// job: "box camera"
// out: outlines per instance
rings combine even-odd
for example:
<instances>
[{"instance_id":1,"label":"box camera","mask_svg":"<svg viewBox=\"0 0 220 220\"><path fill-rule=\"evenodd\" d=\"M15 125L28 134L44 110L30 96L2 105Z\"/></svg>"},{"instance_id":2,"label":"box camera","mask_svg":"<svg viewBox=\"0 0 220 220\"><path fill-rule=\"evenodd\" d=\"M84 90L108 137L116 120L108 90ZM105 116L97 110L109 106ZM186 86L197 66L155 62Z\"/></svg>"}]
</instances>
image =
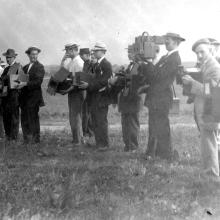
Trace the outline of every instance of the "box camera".
<instances>
[{"instance_id":1,"label":"box camera","mask_svg":"<svg viewBox=\"0 0 220 220\"><path fill-rule=\"evenodd\" d=\"M127 48L135 54L139 54L144 56L144 58L148 59L155 58L156 54L158 53L159 47L158 45L163 45L165 42L165 40L163 36L151 36L147 33L149 32L143 32L141 36L139 36L135 37L135 42Z\"/></svg>"}]
</instances>

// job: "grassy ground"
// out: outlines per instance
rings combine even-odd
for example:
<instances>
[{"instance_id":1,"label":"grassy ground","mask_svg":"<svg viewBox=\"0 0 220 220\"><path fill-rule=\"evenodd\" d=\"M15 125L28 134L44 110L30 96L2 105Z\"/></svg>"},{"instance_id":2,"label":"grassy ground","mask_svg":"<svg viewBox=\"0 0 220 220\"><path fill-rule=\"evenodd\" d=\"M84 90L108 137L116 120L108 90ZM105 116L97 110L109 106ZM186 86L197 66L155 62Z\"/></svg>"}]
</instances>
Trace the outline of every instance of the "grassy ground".
<instances>
[{"instance_id":1,"label":"grassy ground","mask_svg":"<svg viewBox=\"0 0 220 220\"><path fill-rule=\"evenodd\" d=\"M172 131L175 148L180 152L180 163L171 164L158 160L147 162L144 157L147 130L142 130L140 140L140 149L138 153L124 153L120 130L110 130L111 147L110 151L103 153L97 152L93 149L81 148L69 151L71 141L69 132L65 130L54 132L43 132L42 145L49 153L48 157L40 158L36 156L36 149L33 145L25 148L18 144L6 146L6 150L1 152L0 163L0 219L29 219L33 220L48 219L93 219L97 220L110 219L126 219L130 220L143 219L165 219L169 220L176 219L220 219L220 188L217 183L203 179L199 174L199 151L198 134L195 128L176 125Z\"/></svg>"}]
</instances>

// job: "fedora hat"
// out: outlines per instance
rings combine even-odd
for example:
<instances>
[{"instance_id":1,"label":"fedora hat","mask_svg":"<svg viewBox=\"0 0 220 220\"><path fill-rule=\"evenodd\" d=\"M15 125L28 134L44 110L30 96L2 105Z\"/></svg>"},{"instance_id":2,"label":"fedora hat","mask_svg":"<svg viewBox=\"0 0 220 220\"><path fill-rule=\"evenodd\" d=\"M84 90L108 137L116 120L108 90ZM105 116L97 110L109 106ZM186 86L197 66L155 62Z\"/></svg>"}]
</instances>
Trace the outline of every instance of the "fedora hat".
<instances>
[{"instance_id":1,"label":"fedora hat","mask_svg":"<svg viewBox=\"0 0 220 220\"><path fill-rule=\"evenodd\" d=\"M204 39L200 39L195 42L192 47L192 51L195 52L196 48L200 45L202 44L211 45L211 43L209 39L207 38L202 38Z\"/></svg>"},{"instance_id":2,"label":"fedora hat","mask_svg":"<svg viewBox=\"0 0 220 220\"><path fill-rule=\"evenodd\" d=\"M15 53L15 50L13 49L9 49L4 53L2 54L3 56L8 57L15 57L19 54Z\"/></svg>"},{"instance_id":3,"label":"fedora hat","mask_svg":"<svg viewBox=\"0 0 220 220\"><path fill-rule=\"evenodd\" d=\"M166 34L162 36L164 37L168 37L180 40L181 41L185 41L185 39L178 34L174 33L166 33Z\"/></svg>"},{"instance_id":4,"label":"fedora hat","mask_svg":"<svg viewBox=\"0 0 220 220\"><path fill-rule=\"evenodd\" d=\"M86 54L90 54L90 49L88 48L81 48L79 52L80 54L81 55Z\"/></svg>"},{"instance_id":5,"label":"fedora hat","mask_svg":"<svg viewBox=\"0 0 220 220\"><path fill-rule=\"evenodd\" d=\"M97 42L93 48L92 50L95 51L107 51L107 48L105 44L100 42Z\"/></svg>"},{"instance_id":6,"label":"fedora hat","mask_svg":"<svg viewBox=\"0 0 220 220\"><path fill-rule=\"evenodd\" d=\"M66 44L64 49L62 50L73 49L78 49L79 46L81 46L75 43L68 43L70 44Z\"/></svg>"},{"instance_id":7,"label":"fedora hat","mask_svg":"<svg viewBox=\"0 0 220 220\"><path fill-rule=\"evenodd\" d=\"M32 46L33 47L29 47L25 52L26 54L30 54L31 52L32 51L34 50L39 52L38 53L42 52L41 51L39 48Z\"/></svg>"}]
</instances>

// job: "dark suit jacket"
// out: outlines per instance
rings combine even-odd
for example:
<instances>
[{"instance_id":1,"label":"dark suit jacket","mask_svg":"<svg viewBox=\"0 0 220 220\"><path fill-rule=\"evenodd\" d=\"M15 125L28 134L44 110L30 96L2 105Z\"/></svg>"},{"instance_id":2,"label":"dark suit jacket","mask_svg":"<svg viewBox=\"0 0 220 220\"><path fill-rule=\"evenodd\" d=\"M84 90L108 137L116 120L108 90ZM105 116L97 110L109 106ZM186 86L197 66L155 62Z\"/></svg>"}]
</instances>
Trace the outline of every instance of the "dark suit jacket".
<instances>
[{"instance_id":1,"label":"dark suit jacket","mask_svg":"<svg viewBox=\"0 0 220 220\"><path fill-rule=\"evenodd\" d=\"M40 63L38 61L34 63L28 73L28 70L29 64L25 65L23 69L25 74L29 74L29 81L25 87L21 89L20 97L19 98L21 107L30 107L43 106L44 104L42 93L41 84L42 84L45 73L44 66Z\"/></svg>"},{"instance_id":2,"label":"dark suit jacket","mask_svg":"<svg viewBox=\"0 0 220 220\"><path fill-rule=\"evenodd\" d=\"M9 109L17 108L19 105L19 90L15 89L10 89L10 78L8 74L9 70L10 70L11 66L7 66L4 70L1 76L1 79L4 85L8 87L8 92L7 96L2 98L2 104L4 108ZM23 71L22 68L22 66L18 63L15 62L12 66L13 69L14 67L14 74L18 74L19 71Z\"/></svg>"},{"instance_id":3,"label":"dark suit jacket","mask_svg":"<svg viewBox=\"0 0 220 220\"><path fill-rule=\"evenodd\" d=\"M89 92L91 96L90 101L92 107L104 107L109 105L110 103L108 85L108 80L112 75L112 67L110 62L105 58L101 61L101 63L100 64L96 64L94 70L94 77L89 84L88 88L88 92Z\"/></svg>"},{"instance_id":4,"label":"dark suit jacket","mask_svg":"<svg viewBox=\"0 0 220 220\"><path fill-rule=\"evenodd\" d=\"M143 95L138 94L137 91L144 83L149 84L149 79L151 76L153 72L153 64L151 63L143 63L145 62L138 64L137 73L137 75L133 75L131 79L131 84L129 87L128 93L125 97L123 89L121 93L120 92L119 99L119 111L123 113L128 113L139 112L143 106L144 102ZM131 65L133 65L134 64L129 64L128 68L126 70L126 74L131 74L132 68L134 68L134 65L131 69Z\"/></svg>"},{"instance_id":5,"label":"dark suit jacket","mask_svg":"<svg viewBox=\"0 0 220 220\"><path fill-rule=\"evenodd\" d=\"M176 76L178 72L179 65L181 65L181 60L178 51L174 52L168 56L163 56L160 60L155 66L154 75L151 82L151 86L149 87L148 94L148 98L147 103L149 107L152 107L156 109L161 109L167 110L167 108L171 108L173 100L173 95L172 86Z\"/></svg>"}]
</instances>

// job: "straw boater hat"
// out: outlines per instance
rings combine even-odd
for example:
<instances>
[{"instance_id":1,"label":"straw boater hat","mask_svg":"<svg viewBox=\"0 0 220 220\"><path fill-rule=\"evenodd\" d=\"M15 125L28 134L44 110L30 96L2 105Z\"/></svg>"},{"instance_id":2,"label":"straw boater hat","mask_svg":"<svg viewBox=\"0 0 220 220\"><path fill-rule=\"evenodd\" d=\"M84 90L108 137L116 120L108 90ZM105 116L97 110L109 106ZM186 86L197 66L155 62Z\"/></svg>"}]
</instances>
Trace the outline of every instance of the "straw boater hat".
<instances>
[{"instance_id":1,"label":"straw boater hat","mask_svg":"<svg viewBox=\"0 0 220 220\"><path fill-rule=\"evenodd\" d=\"M19 54L15 53L15 50L13 49L9 49L4 53L2 54L3 56L8 57L15 57Z\"/></svg>"},{"instance_id":2,"label":"straw boater hat","mask_svg":"<svg viewBox=\"0 0 220 220\"><path fill-rule=\"evenodd\" d=\"M208 38L204 38L199 40L198 40L194 43L192 47L192 51L195 52L196 48L200 45L202 44L211 45L211 43L209 39Z\"/></svg>"},{"instance_id":3,"label":"straw boater hat","mask_svg":"<svg viewBox=\"0 0 220 220\"><path fill-rule=\"evenodd\" d=\"M164 37L168 37L179 40L180 41L185 41L185 39L178 34L174 33L168 33L162 36Z\"/></svg>"},{"instance_id":4,"label":"straw boater hat","mask_svg":"<svg viewBox=\"0 0 220 220\"><path fill-rule=\"evenodd\" d=\"M107 51L107 48L105 44L103 43L96 43L93 49L91 50L96 51Z\"/></svg>"},{"instance_id":5,"label":"straw boater hat","mask_svg":"<svg viewBox=\"0 0 220 220\"><path fill-rule=\"evenodd\" d=\"M41 51L39 48L32 46L33 47L29 47L25 52L26 54L30 54L31 52L31 51L35 50L33 51L38 51L39 54Z\"/></svg>"},{"instance_id":6,"label":"straw boater hat","mask_svg":"<svg viewBox=\"0 0 220 220\"><path fill-rule=\"evenodd\" d=\"M71 44L66 44L64 49L62 50L73 49L78 49L80 45L79 45L75 43L69 43Z\"/></svg>"}]
</instances>

